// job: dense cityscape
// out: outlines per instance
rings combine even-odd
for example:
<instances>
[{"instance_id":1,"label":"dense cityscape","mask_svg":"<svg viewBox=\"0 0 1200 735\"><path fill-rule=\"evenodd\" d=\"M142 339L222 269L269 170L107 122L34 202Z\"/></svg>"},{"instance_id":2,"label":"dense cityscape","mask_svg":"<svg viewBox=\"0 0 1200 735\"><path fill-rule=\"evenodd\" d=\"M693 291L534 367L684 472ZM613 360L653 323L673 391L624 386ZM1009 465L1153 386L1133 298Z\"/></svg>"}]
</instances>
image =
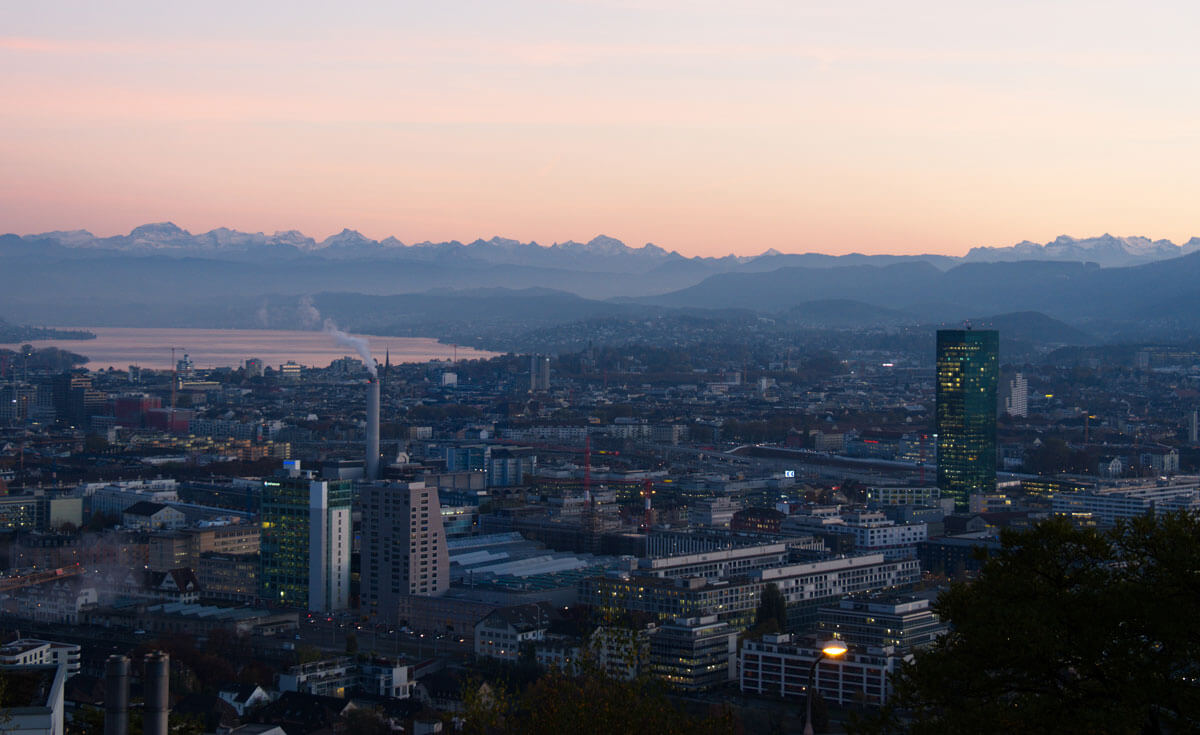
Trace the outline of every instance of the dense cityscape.
<instances>
[{"instance_id":1,"label":"dense cityscape","mask_svg":"<svg viewBox=\"0 0 1200 735\"><path fill-rule=\"evenodd\" d=\"M1023 531L1056 516L1081 529L1107 529L1133 518L1200 507L1198 419L1200 355L1174 346L1056 350L1047 345L1028 363L1005 362L998 332L966 326L911 338L920 348L824 350L705 342L689 352L648 346L593 347L574 353L399 364L347 356L325 367L248 359L234 368L199 369L182 353L172 370L62 368L29 344L4 355L0 393L1 626L9 633L0 665L63 664L47 670L67 732L98 732L135 716L207 732L440 731L476 727L499 689L517 698L555 674L655 685L683 717L731 732L843 727L888 705L897 671L948 632L936 602L951 583L975 578L1005 531Z\"/></svg>"},{"instance_id":2,"label":"dense cityscape","mask_svg":"<svg viewBox=\"0 0 1200 735\"><path fill-rule=\"evenodd\" d=\"M16 735L1171 735L1200 732L1200 190L1199 2L1095 2L539 0L468 2L215 2L48 0L0 3L0 528L0 734Z\"/></svg>"}]
</instances>

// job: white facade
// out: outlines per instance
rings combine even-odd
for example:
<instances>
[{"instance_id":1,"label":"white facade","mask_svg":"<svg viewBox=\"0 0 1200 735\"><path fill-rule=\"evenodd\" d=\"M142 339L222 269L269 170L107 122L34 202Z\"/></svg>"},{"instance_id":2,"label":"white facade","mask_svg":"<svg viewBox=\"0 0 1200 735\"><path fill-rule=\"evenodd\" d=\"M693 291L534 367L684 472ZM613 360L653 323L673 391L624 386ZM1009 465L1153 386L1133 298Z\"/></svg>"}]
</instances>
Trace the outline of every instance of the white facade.
<instances>
[{"instance_id":1,"label":"white facade","mask_svg":"<svg viewBox=\"0 0 1200 735\"><path fill-rule=\"evenodd\" d=\"M351 688L356 682L356 673L353 659L340 657L339 658L316 661L292 667L288 672L279 675L278 687L281 692L292 691L324 696L344 697L347 689Z\"/></svg>"},{"instance_id":2,"label":"white facade","mask_svg":"<svg viewBox=\"0 0 1200 735\"><path fill-rule=\"evenodd\" d=\"M785 543L776 543L717 550L691 554L654 558L643 558L638 561L639 573L662 577L703 577L709 579L718 579L758 569L787 565L789 557L789 546Z\"/></svg>"},{"instance_id":3,"label":"white facade","mask_svg":"<svg viewBox=\"0 0 1200 735\"><path fill-rule=\"evenodd\" d=\"M821 651L810 640L794 641L791 635L765 635L761 641L745 640L740 656L740 685L743 692L803 700L809 683L809 672ZM854 647L839 658L824 658L816 669L813 685L825 700L840 706L865 704L883 706L891 694L890 677L906 657L896 655L891 647L860 649Z\"/></svg>"},{"instance_id":4,"label":"white facade","mask_svg":"<svg viewBox=\"0 0 1200 735\"><path fill-rule=\"evenodd\" d=\"M1153 513L1157 514L1185 510L1200 512L1200 488L1194 482L1185 484L1128 488L1093 492L1057 493L1051 496L1052 512L1059 515L1089 514L1104 524L1114 524L1117 520L1132 518Z\"/></svg>"},{"instance_id":5,"label":"white facade","mask_svg":"<svg viewBox=\"0 0 1200 735\"><path fill-rule=\"evenodd\" d=\"M82 585L72 578L15 590L0 600L0 605L7 613L38 622L74 625L79 623L80 613L84 610L95 606L98 602L97 587Z\"/></svg>"},{"instance_id":6,"label":"white facade","mask_svg":"<svg viewBox=\"0 0 1200 735\"><path fill-rule=\"evenodd\" d=\"M688 510L688 520L690 525L726 528L730 526L734 513L741 509L741 504L728 497L721 497L699 500L692 504Z\"/></svg>"},{"instance_id":7,"label":"white facade","mask_svg":"<svg viewBox=\"0 0 1200 735\"><path fill-rule=\"evenodd\" d=\"M46 686L44 692L38 687L38 695L35 700L26 702L14 702L6 705L3 710L6 720L2 728L7 735L64 735L64 693L66 677L66 668L61 667L33 667L20 675L35 676L39 674L45 678Z\"/></svg>"},{"instance_id":8,"label":"white facade","mask_svg":"<svg viewBox=\"0 0 1200 735\"><path fill-rule=\"evenodd\" d=\"M38 639L17 639L0 647L0 668L14 668L49 665L66 667L68 678L80 671L80 646Z\"/></svg>"},{"instance_id":9,"label":"white facade","mask_svg":"<svg viewBox=\"0 0 1200 735\"><path fill-rule=\"evenodd\" d=\"M102 513L114 517L121 517L125 509L141 501L148 501L158 503L178 502L177 484L175 480L154 480L152 481L132 481L108 484L92 484L81 486L83 495L89 499L89 506L92 514Z\"/></svg>"},{"instance_id":10,"label":"white facade","mask_svg":"<svg viewBox=\"0 0 1200 735\"><path fill-rule=\"evenodd\" d=\"M883 553L886 559L895 559L915 555L916 545L928 539L928 524L921 523L897 524L885 517L881 512L843 514L843 524L830 526L825 529L830 532L847 534L853 536L855 551L870 553Z\"/></svg>"},{"instance_id":11,"label":"white facade","mask_svg":"<svg viewBox=\"0 0 1200 735\"><path fill-rule=\"evenodd\" d=\"M1015 417L1028 417L1027 405L1028 399L1028 382L1022 373L1017 372L1009 384L1009 395L1005 401L1005 412Z\"/></svg>"},{"instance_id":12,"label":"white facade","mask_svg":"<svg viewBox=\"0 0 1200 735\"><path fill-rule=\"evenodd\" d=\"M315 480L309 484L309 570L308 609L315 612L327 612L345 609L349 604L350 572L352 537L351 507L349 503L330 503L329 483Z\"/></svg>"},{"instance_id":13,"label":"white facade","mask_svg":"<svg viewBox=\"0 0 1200 735\"><path fill-rule=\"evenodd\" d=\"M359 663L357 675L359 686L366 692L373 695L397 699L406 699L411 697L416 683L412 675L412 667L390 660L379 659Z\"/></svg>"}]
</instances>

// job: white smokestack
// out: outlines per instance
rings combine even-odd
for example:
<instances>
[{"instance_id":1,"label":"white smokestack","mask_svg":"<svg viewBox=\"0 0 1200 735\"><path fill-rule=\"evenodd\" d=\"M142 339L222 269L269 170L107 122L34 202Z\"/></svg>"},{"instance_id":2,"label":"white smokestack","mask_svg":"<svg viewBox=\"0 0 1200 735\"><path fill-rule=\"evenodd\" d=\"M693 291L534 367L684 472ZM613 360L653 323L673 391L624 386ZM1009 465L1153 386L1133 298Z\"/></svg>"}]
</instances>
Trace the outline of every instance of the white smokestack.
<instances>
[{"instance_id":1,"label":"white smokestack","mask_svg":"<svg viewBox=\"0 0 1200 735\"><path fill-rule=\"evenodd\" d=\"M380 450L379 420L380 414L380 385L377 377L373 377L368 380L367 397L365 475L367 480L373 480L378 479L379 472Z\"/></svg>"}]
</instances>

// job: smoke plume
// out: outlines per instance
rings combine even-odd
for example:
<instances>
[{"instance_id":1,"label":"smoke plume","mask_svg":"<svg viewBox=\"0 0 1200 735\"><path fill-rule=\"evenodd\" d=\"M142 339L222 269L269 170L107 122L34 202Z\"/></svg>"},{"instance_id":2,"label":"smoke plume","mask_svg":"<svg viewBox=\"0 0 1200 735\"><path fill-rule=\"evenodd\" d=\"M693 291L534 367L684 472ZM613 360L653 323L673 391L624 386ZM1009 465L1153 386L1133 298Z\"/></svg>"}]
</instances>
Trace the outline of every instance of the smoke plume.
<instances>
[{"instance_id":1,"label":"smoke plume","mask_svg":"<svg viewBox=\"0 0 1200 735\"><path fill-rule=\"evenodd\" d=\"M370 352L368 340L364 338L351 335L339 329L333 320L327 318L324 322L323 331L332 336L337 344L355 350L362 359L372 377L377 377L377 370Z\"/></svg>"},{"instance_id":2,"label":"smoke plume","mask_svg":"<svg viewBox=\"0 0 1200 735\"><path fill-rule=\"evenodd\" d=\"M301 322L307 327L322 325L322 330L333 338L338 345L352 349L358 354L363 361L368 371L373 378L378 377L377 369L373 358L370 352L368 340L364 338L351 335L341 330L331 318L324 318L323 323L319 310L314 306L310 297L306 296L300 299L297 311Z\"/></svg>"},{"instance_id":3,"label":"smoke plume","mask_svg":"<svg viewBox=\"0 0 1200 735\"><path fill-rule=\"evenodd\" d=\"M307 296L303 296L300 300L297 309L297 314L302 326L306 328L314 328L321 325L321 317L320 313L313 304L311 298Z\"/></svg>"}]
</instances>

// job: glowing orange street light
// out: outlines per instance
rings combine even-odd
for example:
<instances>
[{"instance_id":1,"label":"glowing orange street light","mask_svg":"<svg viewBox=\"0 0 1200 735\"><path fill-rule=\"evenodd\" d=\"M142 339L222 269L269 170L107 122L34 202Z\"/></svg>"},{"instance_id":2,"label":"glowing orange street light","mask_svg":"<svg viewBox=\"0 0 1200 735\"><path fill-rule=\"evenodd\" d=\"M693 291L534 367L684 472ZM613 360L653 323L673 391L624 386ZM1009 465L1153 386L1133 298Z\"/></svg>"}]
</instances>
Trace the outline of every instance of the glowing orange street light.
<instances>
[{"instance_id":1,"label":"glowing orange street light","mask_svg":"<svg viewBox=\"0 0 1200 735\"><path fill-rule=\"evenodd\" d=\"M838 657L846 653L848 649L842 642L834 640L827 643L822 649L822 653L827 657Z\"/></svg>"},{"instance_id":2,"label":"glowing orange street light","mask_svg":"<svg viewBox=\"0 0 1200 735\"><path fill-rule=\"evenodd\" d=\"M803 731L804 735L813 735L812 714L812 699L816 684L816 674L818 665L824 658L837 658L845 654L849 650L843 641L832 639L821 644L821 653L814 659L808 675L808 686L806 690L806 707L805 726Z\"/></svg>"}]
</instances>

